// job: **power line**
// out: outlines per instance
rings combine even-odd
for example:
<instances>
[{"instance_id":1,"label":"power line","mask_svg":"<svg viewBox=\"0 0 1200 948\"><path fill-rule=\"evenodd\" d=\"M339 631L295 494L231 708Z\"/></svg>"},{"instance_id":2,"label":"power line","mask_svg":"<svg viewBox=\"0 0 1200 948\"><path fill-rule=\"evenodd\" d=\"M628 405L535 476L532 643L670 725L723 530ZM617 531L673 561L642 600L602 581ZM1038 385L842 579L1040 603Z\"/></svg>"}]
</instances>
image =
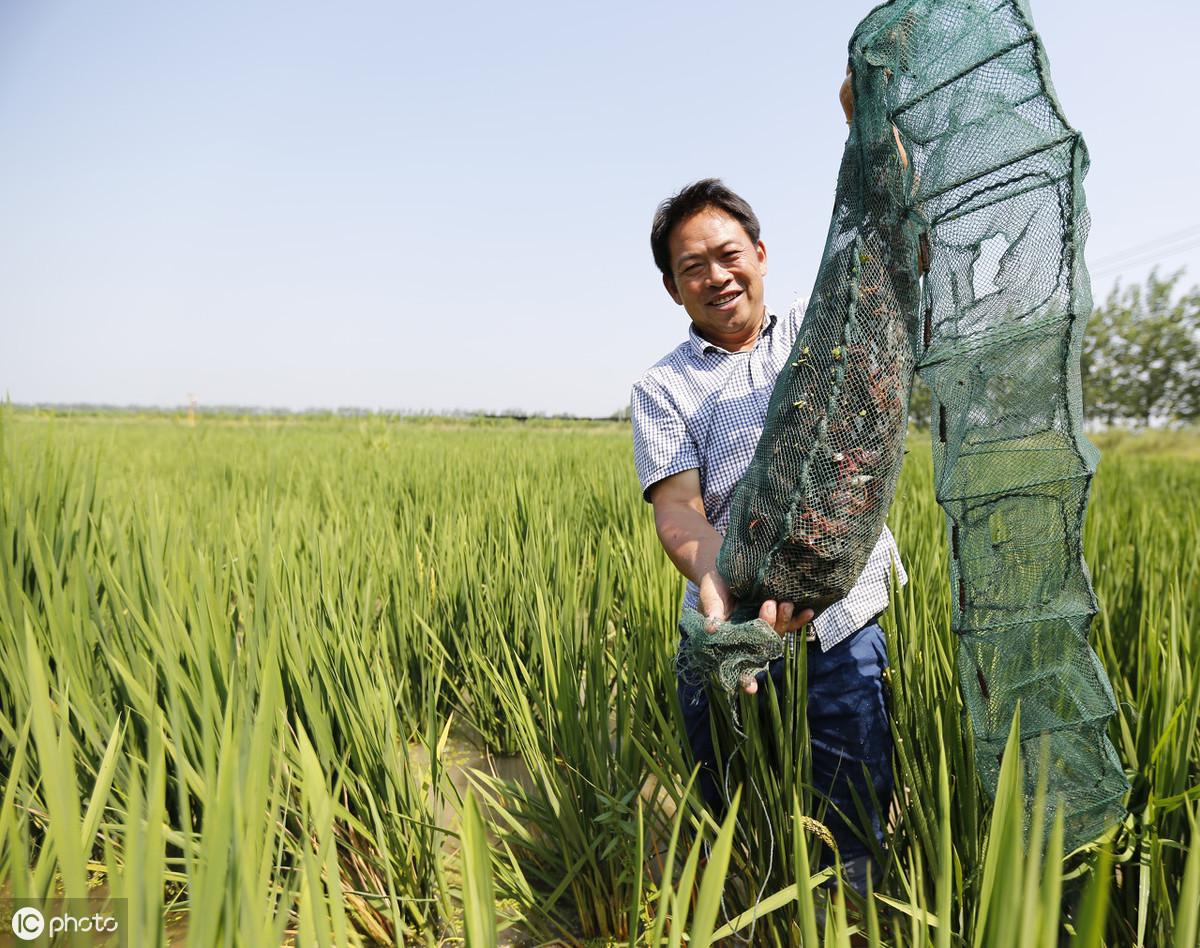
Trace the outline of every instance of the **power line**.
<instances>
[{"instance_id":1,"label":"power line","mask_svg":"<svg viewBox=\"0 0 1200 948\"><path fill-rule=\"evenodd\" d=\"M1093 265L1099 268L1103 268L1117 263L1125 258L1141 254L1200 234L1200 223L1170 234L1161 236L1116 253L1110 254L1093 261Z\"/></svg>"},{"instance_id":2,"label":"power line","mask_svg":"<svg viewBox=\"0 0 1200 948\"><path fill-rule=\"evenodd\" d=\"M1190 241L1168 250L1157 250L1136 255L1127 259L1117 261L1106 266L1101 266L1091 273L1093 277L1100 277L1112 274L1128 268L1154 262L1196 248L1200 248L1200 234Z\"/></svg>"}]
</instances>

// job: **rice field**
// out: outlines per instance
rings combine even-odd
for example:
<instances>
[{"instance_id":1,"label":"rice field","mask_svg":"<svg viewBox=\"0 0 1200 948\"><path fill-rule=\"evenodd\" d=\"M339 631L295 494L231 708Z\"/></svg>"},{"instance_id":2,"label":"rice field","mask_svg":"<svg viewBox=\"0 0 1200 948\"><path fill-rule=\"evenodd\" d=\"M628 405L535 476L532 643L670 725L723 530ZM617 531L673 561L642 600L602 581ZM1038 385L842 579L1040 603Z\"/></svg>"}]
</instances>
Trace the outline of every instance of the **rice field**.
<instances>
[{"instance_id":1,"label":"rice field","mask_svg":"<svg viewBox=\"0 0 1200 948\"><path fill-rule=\"evenodd\" d=\"M671 661L682 581L661 551L632 469L629 428L623 424L202 416L193 428L174 415L64 415L0 408L0 896L127 899L126 944L214 946L452 944L703 944L736 937L767 945L1197 945L1200 848L1191 848L1200 801L1200 443L1194 432L1105 437L1086 530L1086 555L1103 608L1092 634L1120 704L1110 732L1132 784L1126 823L1090 848L1063 854L1059 825L1025 824L1016 754L1007 754L995 805L981 793L960 721L942 516L933 498L928 443L914 435L890 521L911 578L886 616L898 790L880 877L864 900L838 883L817 803L809 790L803 701L770 698L767 715L743 714L751 739L736 755L729 721L722 722L736 802L720 826L699 807L681 745ZM802 663L785 690L803 695Z\"/></svg>"}]
</instances>

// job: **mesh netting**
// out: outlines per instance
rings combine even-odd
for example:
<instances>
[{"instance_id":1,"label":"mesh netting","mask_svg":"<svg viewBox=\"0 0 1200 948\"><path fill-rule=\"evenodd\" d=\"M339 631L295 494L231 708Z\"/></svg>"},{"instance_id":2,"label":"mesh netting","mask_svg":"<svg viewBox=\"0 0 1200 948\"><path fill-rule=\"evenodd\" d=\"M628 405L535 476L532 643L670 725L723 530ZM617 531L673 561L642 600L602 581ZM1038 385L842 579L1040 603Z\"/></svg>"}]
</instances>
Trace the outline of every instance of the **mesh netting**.
<instances>
[{"instance_id":1,"label":"mesh netting","mask_svg":"<svg viewBox=\"0 0 1200 948\"><path fill-rule=\"evenodd\" d=\"M1023 0L987 4L963 0L895 0L876 7L860 25L849 43L855 107L822 263L789 365L776 382L755 458L735 494L719 567L740 605L731 621L708 633L699 614L687 614L679 671L691 679L715 673L728 691L745 671L763 667L773 633L762 623L747 622L766 598L790 601L819 612L850 591L880 535L901 466L910 386L915 367L933 392L932 436L937 497L948 517L954 628L959 635L958 671L985 786L994 793L999 753L1019 700L1023 745L1050 734L1049 795L1066 794L1068 842L1080 843L1119 817L1126 781L1104 730L1116 707L1110 685L1087 641L1096 603L1082 555L1082 524L1098 453L1083 436L1079 356L1092 300L1082 254L1088 223L1081 182L1088 162L1083 139L1066 121L1049 80L1046 56ZM1026 747L1026 767L1036 767L1037 753Z\"/></svg>"}]
</instances>

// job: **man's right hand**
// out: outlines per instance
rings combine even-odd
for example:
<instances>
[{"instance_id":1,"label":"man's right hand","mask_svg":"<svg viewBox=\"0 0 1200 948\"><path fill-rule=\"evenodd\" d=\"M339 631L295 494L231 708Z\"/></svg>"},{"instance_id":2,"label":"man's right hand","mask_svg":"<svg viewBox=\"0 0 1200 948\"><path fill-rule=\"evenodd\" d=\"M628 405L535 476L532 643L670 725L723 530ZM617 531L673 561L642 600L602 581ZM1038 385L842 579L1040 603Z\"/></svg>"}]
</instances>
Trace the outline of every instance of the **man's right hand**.
<instances>
[{"instance_id":1,"label":"man's right hand","mask_svg":"<svg viewBox=\"0 0 1200 948\"><path fill-rule=\"evenodd\" d=\"M710 621L710 631L715 630L716 626L728 619L733 610L733 600L724 579L714 570L702 577L699 586L699 611ZM794 603L768 600L762 603L758 618L769 625L780 635L798 631L812 621L814 614L810 608L796 613ZM758 685L754 675L746 675L741 680L740 684L744 692L751 695L757 693Z\"/></svg>"},{"instance_id":2,"label":"man's right hand","mask_svg":"<svg viewBox=\"0 0 1200 948\"><path fill-rule=\"evenodd\" d=\"M728 619L733 610L733 599L723 578L715 569L702 576L698 584L699 594L699 610L710 622L710 630Z\"/></svg>"}]
</instances>

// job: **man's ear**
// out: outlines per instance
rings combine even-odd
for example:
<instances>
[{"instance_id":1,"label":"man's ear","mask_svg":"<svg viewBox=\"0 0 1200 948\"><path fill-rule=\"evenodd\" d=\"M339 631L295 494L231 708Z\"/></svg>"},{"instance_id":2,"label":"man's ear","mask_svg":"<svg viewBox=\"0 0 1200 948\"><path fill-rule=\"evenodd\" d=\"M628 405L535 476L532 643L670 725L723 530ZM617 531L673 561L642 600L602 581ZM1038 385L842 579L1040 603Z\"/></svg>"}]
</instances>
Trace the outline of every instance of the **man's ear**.
<instances>
[{"instance_id":1,"label":"man's ear","mask_svg":"<svg viewBox=\"0 0 1200 948\"><path fill-rule=\"evenodd\" d=\"M767 252L763 241L759 240L756 247L756 251L759 263L760 272L760 276L764 276L768 273L767 258Z\"/></svg>"},{"instance_id":2,"label":"man's ear","mask_svg":"<svg viewBox=\"0 0 1200 948\"><path fill-rule=\"evenodd\" d=\"M680 295L673 277L669 274L663 274L662 279L664 287L676 304L683 305L682 297Z\"/></svg>"}]
</instances>

